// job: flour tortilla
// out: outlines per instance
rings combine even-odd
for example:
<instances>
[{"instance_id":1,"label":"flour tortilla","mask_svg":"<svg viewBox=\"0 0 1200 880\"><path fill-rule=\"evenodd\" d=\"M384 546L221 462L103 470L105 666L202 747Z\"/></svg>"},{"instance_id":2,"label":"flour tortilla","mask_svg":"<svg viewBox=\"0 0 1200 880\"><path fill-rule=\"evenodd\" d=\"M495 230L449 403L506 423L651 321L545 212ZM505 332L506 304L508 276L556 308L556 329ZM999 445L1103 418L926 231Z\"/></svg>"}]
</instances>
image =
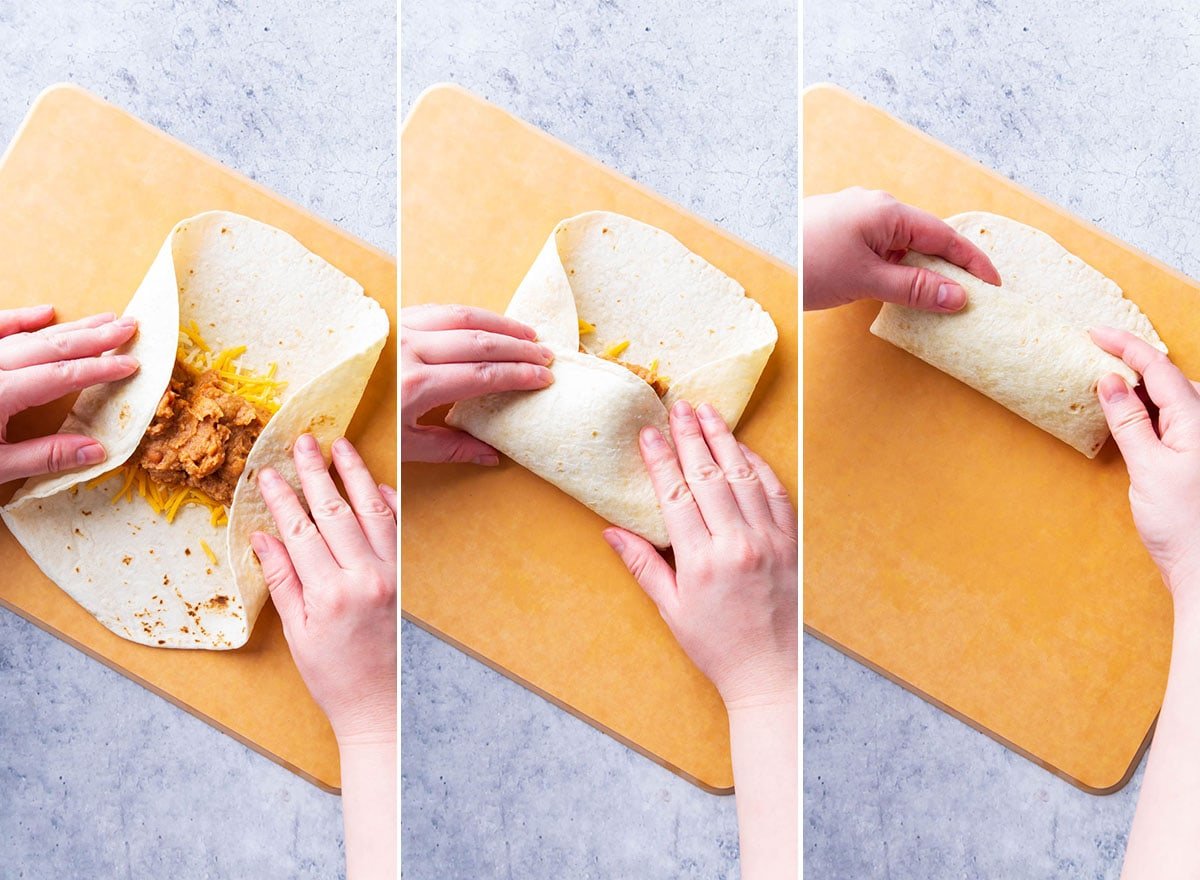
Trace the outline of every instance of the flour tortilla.
<instances>
[{"instance_id":1,"label":"flour tortilla","mask_svg":"<svg viewBox=\"0 0 1200 880\"><path fill-rule=\"evenodd\" d=\"M1130 331L1165 353L1167 349L1147 318L1112 280L1070 253L1044 232L1003 216L973 211L948 218L946 222L988 255L1002 278L1002 287L992 286L941 259L911 252L902 261L908 265L927 268L960 284L967 291L968 307L956 314L938 314L885 303L870 331L965 383L1093 459L1110 434L1096 395L1097 382L1111 372L1135 386L1139 377L1119 359L1107 354L1092 342L1087 331L1094 326L1110 326Z\"/></svg>"},{"instance_id":2,"label":"flour tortilla","mask_svg":"<svg viewBox=\"0 0 1200 880\"><path fill-rule=\"evenodd\" d=\"M487 442L604 517L665 548L670 540L638 450L638 433L645 424L666 430L668 409L676 400L712 404L732 428L737 424L776 343L778 333L769 316L740 285L660 229L612 212L590 212L559 222L517 290L504 314L535 328L539 342L554 351L554 383L544 390L491 395L455 404L446 421ZM647 367L657 360L659 374L670 380L668 393L661 401L647 383L622 366L596 356L622 340L630 343L619 356L622 361ZM586 351L580 352L579 318L596 328L581 338Z\"/></svg>"},{"instance_id":3,"label":"flour tortilla","mask_svg":"<svg viewBox=\"0 0 1200 880\"><path fill-rule=\"evenodd\" d=\"M229 649L244 645L269 592L247 539L252 530L275 531L252 477L270 465L297 487L290 445L305 429L314 433L324 449L346 429L390 331L385 311L352 280L282 231L231 212L210 212L182 221L171 232L125 312L139 320L139 333L125 349L140 360L140 371L128 380L83 391L62 428L93 435L105 445L109 459L98 466L28 480L0 515L43 572L114 633L136 642L157 647ZM224 526L212 526L207 509L184 507L170 524L140 499L112 504L122 481L115 477L88 489L88 481L123 464L135 451L169 382L181 328L193 321L213 351L246 345L240 363L258 373L277 363L276 380L287 383L280 396L281 408L268 422L250 452ZM219 560L213 564L199 542L207 543Z\"/></svg>"}]
</instances>

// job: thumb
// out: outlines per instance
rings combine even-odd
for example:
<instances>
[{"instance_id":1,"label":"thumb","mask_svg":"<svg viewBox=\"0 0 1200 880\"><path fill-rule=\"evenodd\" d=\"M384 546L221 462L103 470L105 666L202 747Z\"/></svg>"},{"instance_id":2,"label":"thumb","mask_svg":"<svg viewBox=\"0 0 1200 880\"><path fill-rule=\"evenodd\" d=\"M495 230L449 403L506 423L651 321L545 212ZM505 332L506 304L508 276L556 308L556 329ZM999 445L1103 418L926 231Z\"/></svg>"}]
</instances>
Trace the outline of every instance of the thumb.
<instances>
[{"instance_id":1,"label":"thumb","mask_svg":"<svg viewBox=\"0 0 1200 880\"><path fill-rule=\"evenodd\" d=\"M947 313L957 312L966 305L967 299L964 289L957 283L927 269L897 264L883 264L879 269L874 295L883 301L923 310Z\"/></svg>"},{"instance_id":2,"label":"thumb","mask_svg":"<svg viewBox=\"0 0 1200 880\"><path fill-rule=\"evenodd\" d=\"M286 633L303 627L305 617L302 585L284 545L278 539L263 532L253 532L250 538L251 544L258 559L273 602L284 626Z\"/></svg>"},{"instance_id":3,"label":"thumb","mask_svg":"<svg viewBox=\"0 0 1200 880\"><path fill-rule=\"evenodd\" d=\"M55 434L17 443L0 446L0 483L46 473L53 473L98 463L105 460L106 453L102 445L90 437L66 434Z\"/></svg>"},{"instance_id":4,"label":"thumb","mask_svg":"<svg viewBox=\"0 0 1200 880\"><path fill-rule=\"evenodd\" d=\"M464 432L436 426L418 426L406 432L402 440L402 459L408 461L443 463L457 462L493 466L499 463L498 453L492 447Z\"/></svg>"},{"instance_id":5,"label":"thumb","mask_svg":"<svg viewBox=\"0 0 1200 880\"><path fill-rule=\"evenodd\" d=\"M622 561L641 587L662 612L674 607L676 597L676 580L674 571L653 545L641 537L621 528L613 527L602 532L604 539L620 557Z\"/></svg>"},{"instance_id":6,"label":"thumb","mask_svg":"<svg viewBox=\"0 0 1200 880\"><path fill-rule=\"evenodd\" d=\"M1116 374L1109 374L1101 379L1097 388L1101 406L1112 434L1128 466L1136 465L1160 446L1160 441L1153 427L1148 411L1139 396L1130 388L1122 377Z\"/></svg>"}]
</instances>

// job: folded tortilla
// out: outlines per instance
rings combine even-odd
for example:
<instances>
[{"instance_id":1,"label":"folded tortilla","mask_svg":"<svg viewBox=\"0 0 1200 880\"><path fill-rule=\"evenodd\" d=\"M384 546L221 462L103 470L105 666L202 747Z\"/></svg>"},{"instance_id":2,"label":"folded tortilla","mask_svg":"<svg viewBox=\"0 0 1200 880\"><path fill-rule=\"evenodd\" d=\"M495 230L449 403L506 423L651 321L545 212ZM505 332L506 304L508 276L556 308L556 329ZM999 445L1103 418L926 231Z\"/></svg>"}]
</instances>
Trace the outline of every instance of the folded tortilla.
<instances>
[{"instance_id":1,"label":"folded tortilla","mask_svg":"<svg viewBox=\"0 0 1200 880\"><path fill-rule=\"evenodd\" d=\"M776 343L778 333L769 316L739 284L660 229L612 212L590 212L559 222L517 290L504 314L535 328L539 342L554 351L554 383L544 390L489 395L455 404L446 421L487 442L605 518L665 548L670 540L638 448L638 432L648 424L666 432L668 410L676 400L712 404L732 428L737 424ZM613 351L620 362L650 369L669 385L662 399L648 382L622 364L600 356Z\"/></svg>"},{"instance_id":2,"label":"folded tortilla","mask_svg":"<svg viewBox=\"0 0 1200 880\"><path fill-rule=\"evenodd\" d=\"M871 327L871 332L969 385L1090 458L1095 457L1110 434L1096 395L1097 382L1107 374L1116 373L1135 386L1139 376L1121 361L1098 348L1087 335L1091 327L1109 326L1127 330L1164 352L1168 351L1146 316L1122 292L1116 283L1065 249L1046 233L1003 216L973 211L951 217L946 222L988 255L1002 278L1002 287L992 286L942 259L909 252L902 262L932 270L962 285L969 303L960 313L938 314L885 303Z\"/></svg>"},{"instance_id":3,"label":"folded tortilla","mask_svg":"<svg viewBox=\"0 0 1200 880\"><path fill-rule=\"evenodd\" d=\"M253 477L268 465L298 488L290 451L296 436L310 430L324 449L346 430L390 331L386 314L361 286L282 231L240 215L211 211L180 222L171 232L124 313L140 322L136 338L123 349L139 359L140 371L124 381L83 391L61 429L95 436L107 449L108 460L90 468L29 479L0 515L43 572L114 633L146 645L176 648L232 649L244 645L269 592L248 540L255 529L277 534ZM213 351L246 346L237 363L261 373L276 364L275 379L283 383L277 411L269 418L250 450L227 512L228 525L214 525L211 512L197 505L179 509L172 522L127 488L122 498L122 479L95 479L124 465L137 450L171 377L183 328L196 328Z\"/></svg>"}]
</instances>

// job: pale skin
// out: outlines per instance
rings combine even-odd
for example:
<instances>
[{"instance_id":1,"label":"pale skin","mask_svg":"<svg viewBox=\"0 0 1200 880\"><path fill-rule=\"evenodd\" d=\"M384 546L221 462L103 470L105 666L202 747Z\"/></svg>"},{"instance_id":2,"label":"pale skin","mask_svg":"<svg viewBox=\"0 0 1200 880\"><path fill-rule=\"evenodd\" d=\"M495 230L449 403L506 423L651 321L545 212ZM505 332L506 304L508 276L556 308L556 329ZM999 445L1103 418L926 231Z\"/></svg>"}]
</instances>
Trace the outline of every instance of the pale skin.
<instances>
[{"instance_id":1,"label":"pale skin","mask_svg":"<svg viewBox=\"0 0 1200 880\"><path fill-rule=\"evenodd\" d=\"M728 708L741 842L742 877L751 880L795 877L797 869L797 528L795 511L780 480L760 457L739 444L711 406L679 403L671 416L671 431L679 454L655 431L647 428L638 442L662 507L676 558L674 570L650 543L624 529L610 528L603 534L659 609L672 632L701 671L713 681ZM549 352L536 345L533 329L501 316L462 307L406 309L402 314L402 458L498 464L498 452L467 434L417 425L417 419L438 405L500 390L535 390L551 383Z\"/></svg>"},{"instance_id":2,"label":"pale skin","mask_svg":"<svg viewBox=\"0 0 1200 880\"><path fill-rule=\"evenodd\" d=\"M650 597L685 652L716 687L727 707L739 829L741 875L744 880L783 880L797 875L797 709L798 649L797 518L785 487L764 460L736 440L718 413L707 403L694 410L687 402L677 402L669 415L674 450L654 427L642 429L639 446L658 498L675 556L674 570L648 541L624 529L611 527L603 535Z\"/></svg>"},{"instance_id":3,"label":"pale skin","mask_svg":"<svg viewBox=\"0 0 1200 880\"><path fill-rule=\"evenodd\" d=\"M1125 857L1122 877L1126 880L1180 880L1200 876L1200 850L1196 837L1200 824L1200 650L1200 392L1164 354L1130 333L1105 327L1092 330L1093 341L1140 373L1146 394L1158 408L1157 426L1140 398L1119 375L1111 374L1100 381L1097 392L1109 426L1127 465L1130 479L1130 504L1136 528L1162 576L1174 604L1174 633L1167 687L1155 731Z\"/></svg>"},{"instance_id":4,"label":"pale skin","mask_svg":"<svg viewBox=\"0 0 1200 880\"><path fill-rule=\"evenodd\" d=\"M251 538L297 668L317 703L328 717L337 740L341 762L347 875L350 880L381 880L397 876L396 731L396 535L396 492L375 482L353 445L342 437L332 444L332 461L345 489L344 497L334 483L316 440L306 433L294 443L293 456L309 512L305 510L289 484L272 469L261 470L257 482L282 538L256 531Z\"/></svg>"},{"instance_id":5,"label":"pale skin","mask_svg":"<svg viewBox=\"0 0 1200 880\"><path fill-rule=\"evenodd\" d=\"M960 285L932 271L898 264L909 250L940 257L991 284L998 285L1002 282L994 266L982 251L932 214L902 203L886 193L855 188L829 194L804 199L804 310L826 309L867 298L927 310L948 313L960 310L966 303L966 293Z\"/></svg>"},{"instance_id":6,"label":"pale skin","mask_svg":"<svg viewBox=\"0 0 1200 880\"><path fill-rule=\"evenodd\" d=\"M17 442L8 442L7 429L10 418L23 411L91 386L127 378L138 370L138 361L132 356L112 352L133 338L137 328L135 319L102 314L62 324L53 324L55 313L51 305L0 311L0 483L46 473L52 473L100 463L107 457L102 444L85 435L57 433Z\"/></svg>"}]
</instances>

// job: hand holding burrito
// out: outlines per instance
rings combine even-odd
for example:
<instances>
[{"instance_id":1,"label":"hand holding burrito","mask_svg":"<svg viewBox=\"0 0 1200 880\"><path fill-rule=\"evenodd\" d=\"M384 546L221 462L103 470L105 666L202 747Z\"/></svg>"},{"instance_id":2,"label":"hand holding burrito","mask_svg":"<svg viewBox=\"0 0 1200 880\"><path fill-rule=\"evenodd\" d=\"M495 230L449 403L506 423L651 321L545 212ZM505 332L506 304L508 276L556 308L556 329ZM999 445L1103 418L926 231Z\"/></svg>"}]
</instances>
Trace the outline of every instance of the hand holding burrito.
<instances>
[{"instance_id":1,"label":"hand holding burrito","mask_svg":"<svg viewBox=\"0 0 1200 880\"><path fill-rule=\"evenodd\" d=\"M934 215L902 203L885 193L855 187L835 193L808 197L804 201L804 306L806 310L830 308L863 299L873 299L943 313L960 310L967 300L962 286L953 279L928 268L900 264L910 250L941 257L987 283L1000 284L1000 277L986 255L966 238Z\"/></svg>"},{"instance_id":2,"label":"hand holding burrito","mask_svg":"<svg viewBox=\"0 0 1200 880\"><path fill-rule=\"evenodd\" d=\"M18 413L91 386L127 378L138 369L137 359L129 355L105 354L129 341L137 331L137 321L131 318L117 318L109 313L53 326L54 308L47 305L0 312L0 438L6 437L8 421ZM104 462L107 453L101 442L82 433L58 433L14 443L0 441L0 483Z\"/></svg>"},{"instance_id":3,"label":"hand holding burrito","mask_svg":"<svg viewBox=\"0 0 1200 880\"><path fill-rule=\"evenodd\" d=\"M554 381L548 366L553 360L552 351L536 342L536 331L520 322L478 308L456 305L424 305L401 310L401 460L431 462L468 462L488 466L499 463L496 449L462 431L417 423L422 416L439 406L490 393L540 389Z\"/></svg>"},{"instance_id":4,"label":"hand holding burrito","mask_svg":"<svg viewBox=\"0 0 1200 880\"><path fill-rule=\"evenodd\" d=\"M1111 372L1136 385L1137 375L1118 359L1098 348L1088 337L1089 327L1112 326L1131 332L1163 353L1167 350L1148 319L1113 281L1068 251L1043 232L1005 217L979 211L948 218L947 224L986 253L1004 278L1004 287L996 287L938 258L910 251L902 260L906 265L932 270L957 282L968 292L968 305L956 314L938 314L885 303L870 331L963 382L1093 459L1108 438L1108 428L1095 393L1098 381Z\"/></svg>"}]
</instances>

